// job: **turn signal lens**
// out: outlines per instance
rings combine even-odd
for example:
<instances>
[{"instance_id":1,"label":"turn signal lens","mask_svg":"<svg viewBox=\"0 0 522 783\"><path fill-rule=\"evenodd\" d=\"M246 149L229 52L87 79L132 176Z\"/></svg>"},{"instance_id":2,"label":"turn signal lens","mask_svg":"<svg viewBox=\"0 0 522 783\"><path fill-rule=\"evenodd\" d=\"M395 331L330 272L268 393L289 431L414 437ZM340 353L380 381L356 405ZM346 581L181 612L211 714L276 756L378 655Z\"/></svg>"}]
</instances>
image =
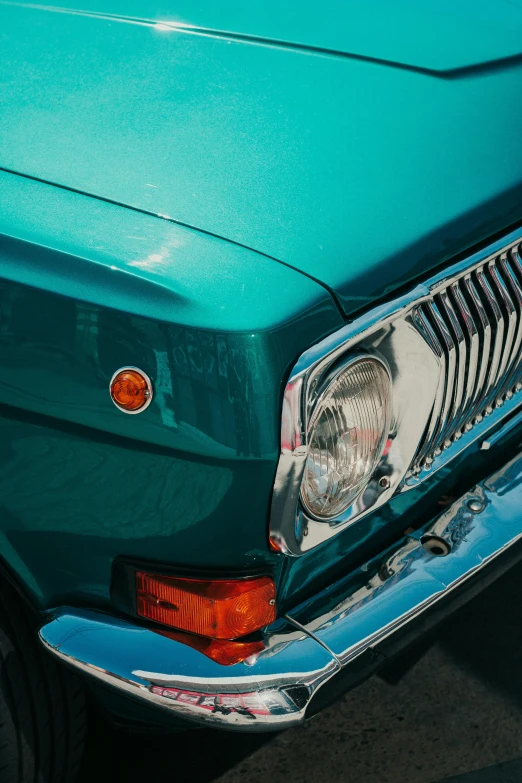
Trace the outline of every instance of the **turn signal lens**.
<instances>
[{"instance_id":1,"label":"turn signal lens","mask_svg":"<svg viewBox=\"0 0 522 783\"><path fill-rule=\"evenodd\" d=\"M198 580L154 575L136 571L137 612L140 616L168 626L214 639L233 639L244 636L273 622L276 618L275 601L275 585L271 578L263 577L234 580Z\"/></svg>"},{"instance_id":2,"label":"turn signal lens","mask_svg":"<svg viewBox=\"0 0 522 783\"><path fill-rule=\"evenodd\" d=\"M111 380L110 387L110 391L111 397L115 405L121 410L127 413L137 413L143 411L150 403L152 399L152 386L149 377L142 371L136 368L128 367L130 368L123 368L116 372Z\"/></svg>"}]
</instances>

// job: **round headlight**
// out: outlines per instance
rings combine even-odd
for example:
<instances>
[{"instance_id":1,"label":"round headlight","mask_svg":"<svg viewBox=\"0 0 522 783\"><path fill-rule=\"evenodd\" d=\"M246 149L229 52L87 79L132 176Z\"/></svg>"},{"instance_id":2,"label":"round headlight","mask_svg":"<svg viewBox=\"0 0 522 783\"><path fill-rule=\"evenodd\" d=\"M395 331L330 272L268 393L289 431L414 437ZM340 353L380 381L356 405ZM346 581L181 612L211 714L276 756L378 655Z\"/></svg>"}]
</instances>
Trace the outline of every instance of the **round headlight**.
<instances>
[{"instance_id":1,"label":"round headlight","mask_svg":"<svg viewBox=\"0 0 522 783\"><path fill-rule=\"evenodd\" d=\"M364 490L381 456L389 432L391 409L391 381L389 373L382 361L372 357L358 357L351 360L337 371L320 396L312 415L308 430L308 450L306 466L301 488L301 500L306 510L314 517L325 520L335 518L348 508Z\"/></svg>"}]
</instances>

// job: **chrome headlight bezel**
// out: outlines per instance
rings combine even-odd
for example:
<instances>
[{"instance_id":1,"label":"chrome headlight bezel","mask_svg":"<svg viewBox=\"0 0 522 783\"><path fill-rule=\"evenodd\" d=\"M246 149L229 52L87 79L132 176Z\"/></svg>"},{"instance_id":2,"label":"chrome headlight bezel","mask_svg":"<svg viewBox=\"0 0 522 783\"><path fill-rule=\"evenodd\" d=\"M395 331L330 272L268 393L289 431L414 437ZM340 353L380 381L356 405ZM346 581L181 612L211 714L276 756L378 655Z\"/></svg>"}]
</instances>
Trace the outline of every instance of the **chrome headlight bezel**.
<instances>
[{"instance_id":1,"label":"chrome headlight bezel","mask_svg":"<svg viewBox=\"0 0 522 783\"><path fill-rule=\"evenodd\" d=\"M363 316L311 348L301 356L286 386L283 404L281 442L281 450L272 501L270 535L273 546L286 554L300 555L324 542L387 501L397 489L413 457L427 420L437 385L439 370L436 358L426 351L426 344L411 319L411 303L426 291L418 289L414 297L407 297ZM387 439L391 444L386 454L384 471L382 457L363 491L352 505L335 519L320 521L308 514L299 499L302 479L307 457L309 422L327 377L338 362L363 354L380 360L389 370L392 382L392 411ZM387 480L383 484L378 480L384 475Z\"/></svg>"},{"instance_id":2,"label":"chrome headlight bezel","mask_svg":"<svg viewBox=\"0 0 522 783\"><path fill-rule=\"evenodd\" d=\"M400 298L382 305L363 315L303 353L293 370L285 388L282 413L281 448L272 501L270 535L274 548L289 555L300 555L322 543L383 505L397 493L407 490L425 480L501 421L522 403L522 394L516 394L463 434L420 470L414 461L421 444L446 383L444 359L419 316L419 305L434 302L434 297L459 277L490 262L522 240L522 231L518 230L444 271ZM377 358L388 367L392 381L392 413L388 437L389 445L359 498L344 512L333 519L321 521L312 517L300 501L300 492L308 445L308 426L326 378L335 366L361 354Z\"/></svg>"}]
</instances>

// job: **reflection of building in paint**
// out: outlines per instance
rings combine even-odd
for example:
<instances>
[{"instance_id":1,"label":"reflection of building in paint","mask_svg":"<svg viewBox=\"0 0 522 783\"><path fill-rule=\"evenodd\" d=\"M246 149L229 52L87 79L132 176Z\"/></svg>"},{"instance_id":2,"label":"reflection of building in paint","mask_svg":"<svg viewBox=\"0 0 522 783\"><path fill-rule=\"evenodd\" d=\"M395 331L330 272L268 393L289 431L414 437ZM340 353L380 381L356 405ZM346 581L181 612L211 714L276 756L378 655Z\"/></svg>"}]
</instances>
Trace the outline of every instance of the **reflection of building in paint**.
<instances>
[{"instance_id":1,"label":"reflection of building in paint","mask_svg":"<svg viewBox=\"0 0 522 783\"><path fill-rule=\"evenodd\" d=\"M172 404L172 383L167 352L154 349L154 353L156 358L156 369L154 391L155 401L160 410L162 421L164 425L174 429L178 426L176 421Z\"/></svg>"},{"instance_id":2,"label":"reflection of building in paint","mask_svg":"<svg viewBox=\"0 0 522 783\"><path fill-rule=\"evenodd\" d=\"M273 383L269 360L261 361L260 356L267 357L266 346L270 341L266 336L201 330L174 325L72 299L10 282L0 281L0 348L3 366L9 369L11 377L9 388L25 391L33 398L36 392L47 402L71 406L71 399L78 410L84 407L117 416L104 392L115 370L122 366L139 366L151 376L155 387L156 403L149 413L151 420L157 403L163 424L206 451L212 447L222 456L261 456L273 453L273 432L262 423L273 420ZM37 390L26 368L42 371Z\"/></svg>"},{"instance_id":3,"label":"reflection of building in paint","mask_svg":"<svg viewBox=\"0 0 522 783\"><path fill-rule=\"evenodd\" d=\"M238 455L259 456L257 444L261 440L261 453L265 436L259 425L259 418L265 418L266 393L267 384L254 345L246 339L245 335L231 335L170 327L169 332L173 365L173 377L174 413L176 421L183 421L204 432L217 442L234 449Z\"/></svg>"},{"instance_id":4,"label":"reflection of building in paint","mask_svg":"<svg viewBox=\"0 0 522 783\"><path fill-rule=\"evenodd\" d=\"M76 303L76 347L86 355L92 355L97 365L99 361L98 352L98 339L99 329L98 325L99 313L99 308L94 306L81 303Z\"/></svg>"}]
</instances>

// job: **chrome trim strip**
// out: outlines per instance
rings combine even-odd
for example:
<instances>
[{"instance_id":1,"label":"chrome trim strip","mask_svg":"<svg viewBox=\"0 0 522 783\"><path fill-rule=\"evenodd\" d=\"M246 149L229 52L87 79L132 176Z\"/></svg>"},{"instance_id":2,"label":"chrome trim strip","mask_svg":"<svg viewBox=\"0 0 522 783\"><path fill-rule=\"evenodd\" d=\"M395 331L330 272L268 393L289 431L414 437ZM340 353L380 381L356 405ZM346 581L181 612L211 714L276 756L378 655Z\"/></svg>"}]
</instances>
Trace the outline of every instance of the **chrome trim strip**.
<instances>
[{"instance_id":1,"label":"chrome trim strip","mask_svg":"<svg viewBox=\"0 0 522 783\"><path fill-rule=\"evenodd\" d=\"M99 612L63 607L52 612L52 620L40 629L40 638L51 653L78 670L123 693L170 712L174 716L205 725L244 731L268 731L302 724L312 700L323 685L341 673L365 671L361 656L371 650L379 654L379 645L490 564L496 558L522 538L522 454L460 498L431 523L361 569L370 576L362 587L334 586L292 611L287 623L280 621L264 631L265 651L233 666L221 666L185 645L150 630ZM445 556L435 556L426 542L435 536L443 540Z\"/></svg>"},{"instance_id":2,"label":"chrome trim strip","mask_svg":"<svg viewBox=\"0 0 522 783\"><path fill-rule=\"evenodd\" d=\"M502 426L491 435L488 436L485 440L481 442L479 448L482 450L488 450L498 443L517 426L522 423L522 411L519 411Z\"/></svg>"}]
</instances>

